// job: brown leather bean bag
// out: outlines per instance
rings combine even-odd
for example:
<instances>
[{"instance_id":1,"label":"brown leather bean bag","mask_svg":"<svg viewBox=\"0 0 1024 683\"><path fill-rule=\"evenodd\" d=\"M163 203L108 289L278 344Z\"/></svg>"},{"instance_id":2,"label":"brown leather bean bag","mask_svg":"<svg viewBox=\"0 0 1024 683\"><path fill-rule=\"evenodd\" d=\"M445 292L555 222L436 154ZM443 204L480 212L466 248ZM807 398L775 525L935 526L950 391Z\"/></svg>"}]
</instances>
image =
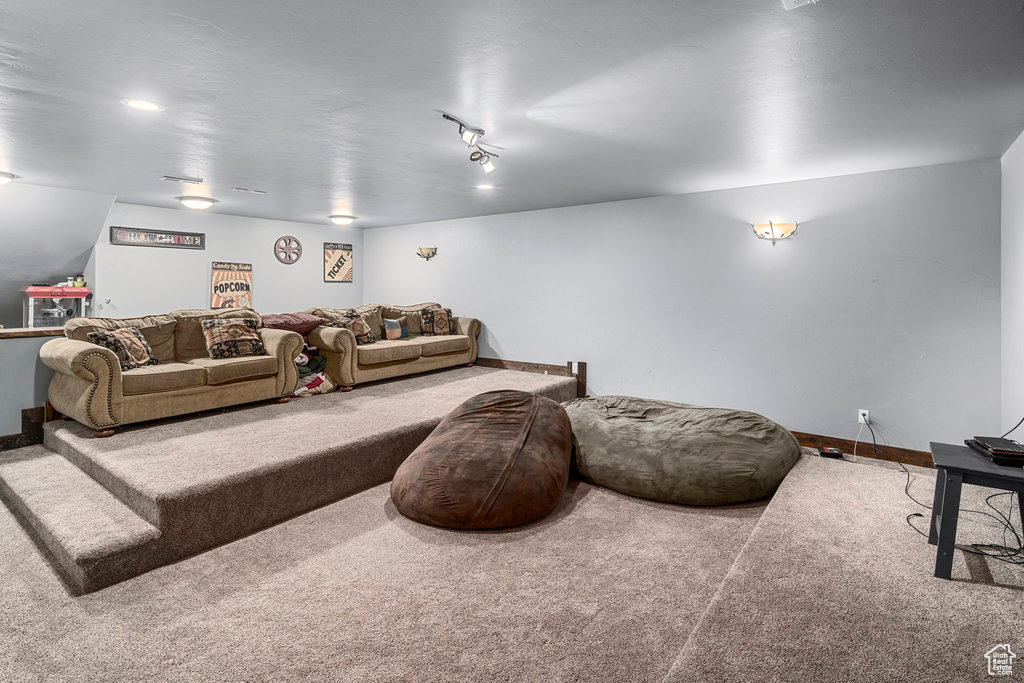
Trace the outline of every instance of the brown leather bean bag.
<instances>
[{"instance_id":1,"label":"brown leather bean bag","mask_svg":"<svg viewBox=\"0 0 1024 683\"><path fill-rule=\"evenodd\" d=\"M457 529L490 529L521 525L544 517L555 508L566 488L571 458L571 430L567 413L557 402L530 393L518 391L493 391L478 395L464 402L443 420L398 469L391 485L391 500L402 515L421 523Z\"/></svg>"}]
</instances>

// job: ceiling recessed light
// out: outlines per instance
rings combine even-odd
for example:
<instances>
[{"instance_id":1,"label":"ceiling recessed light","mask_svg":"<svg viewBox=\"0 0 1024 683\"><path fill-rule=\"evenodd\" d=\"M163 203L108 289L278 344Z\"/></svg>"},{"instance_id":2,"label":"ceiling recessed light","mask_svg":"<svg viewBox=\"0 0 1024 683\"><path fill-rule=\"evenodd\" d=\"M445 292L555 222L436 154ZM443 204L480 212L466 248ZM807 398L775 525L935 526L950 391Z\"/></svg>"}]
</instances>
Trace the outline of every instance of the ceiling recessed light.
<instances>
[{"instance_id":1,"label":"ceiling recessed light","mask_svg":"<svg viewBox=\"0 0 1024 683\"><path fill-rule=\"evenodd\" d=\"M480 184L476 186L476 188L482 190L489 190L493 189L494 186L491 184Z\"/></svg>"},{"instance_id":2,"label":"ceiling recessed light","mask_svg":"<svg viewBox=\"0 0 1024 683\"><path fill-rule=\"evenodd\" d=\"M152 112L163 111L165 107L155 102L149 100L138 98L126 98L121 100L121 103L126 106L143 111Z\"/></svg>"},{"instance_id":3,"label":"ceiling recessed light","mask_svg":"<svg viewBox=\"0 0 1024 683\"><path fill-rule=\"evenodd\" d=\"M356 219L356 217L349 215L330 215L328 217L331 222L337 225L342 226L347 226L352 224Z\"/></svg>"},{"instance_id":4,"label":"ceiling recessed light","mask_svg":"<svg viewBox=\"0 0 1024 683\"><path fill-rule=\"evenodd\" d=\"M18 177L12 173L4 172L0 172L0 186L6 185Z\"/></svg>"},{"instance_id":5,"label":"ceiling recessed light","mask_svg":"<svg viewBox=\"0 0 1024 683\"><path fill-rule=\"evenodd\" d=\"M200 210L209 208L217 201L211 198L199 196L181 196L176 198L180 202L187 208Z\"/></svg>"}]
</instances>

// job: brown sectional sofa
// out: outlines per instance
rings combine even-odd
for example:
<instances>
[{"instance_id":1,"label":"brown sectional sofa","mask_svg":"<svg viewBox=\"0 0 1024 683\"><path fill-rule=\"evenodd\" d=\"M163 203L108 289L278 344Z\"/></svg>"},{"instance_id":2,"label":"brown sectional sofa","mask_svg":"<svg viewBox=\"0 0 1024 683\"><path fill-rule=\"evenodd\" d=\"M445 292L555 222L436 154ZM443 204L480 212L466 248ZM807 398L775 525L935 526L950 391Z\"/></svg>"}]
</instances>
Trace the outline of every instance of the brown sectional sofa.
<instances>
[{"instance_id":1,"label":"brown sectional sofa","mask_svg":"<svg viewBox=\"0 0 1024 683\"><path fill-rule=\"evenodd\" d=\"M222 359L209 359L201 324L203 319L214 318L261 317L252 309L173 310L170 314L130 318L76 318L65 323L65 338L52 339L40 348L40 359L56 372L49 386L49 400L56 410L106 435L116 426L290 395L295 389L298 377L294 360L302 347L302 337L295 332L260 328L259 333L268 355ZM125 327L137 327L150 345L159 364L122 371L113 351L87 341L87 333L99 329L115 329Z\"/></svg>"},{"instance_id":2,"label":"brown sectional sofa","mask_svg":"<svg viewBox=\"0 0 1024 683\"><path fill-rule=\"evenodd\" d=\"M362 383L460 365L471 364L476 361L478 351L477 340L481 327L478 319L466 317L454 317L456 335L422 336L419 313L424 308L438 305L432 302L408 306L370 304L353 309L366 318L379 340L371 344L356 345L355 335L349 329L320 326L309 334L310 343L318 348L327 361L326 371L331 380L344 389ZM410 336L405 339L386 340L383 333L383 318L396 318L406 316L409 326ZM348 309L310 308L304 311L327 320L340 319Z\"/></svg>"}]
</instances>

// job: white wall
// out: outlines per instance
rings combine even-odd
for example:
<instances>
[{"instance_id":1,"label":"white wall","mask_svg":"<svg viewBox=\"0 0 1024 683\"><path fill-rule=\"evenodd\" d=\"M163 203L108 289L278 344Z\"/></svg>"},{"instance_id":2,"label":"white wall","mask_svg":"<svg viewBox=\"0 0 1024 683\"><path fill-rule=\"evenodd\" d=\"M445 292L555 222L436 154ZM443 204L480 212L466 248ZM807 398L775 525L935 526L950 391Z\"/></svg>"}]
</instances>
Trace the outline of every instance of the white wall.
<instances>
[{"instance_id":1,"label":"white wall","mask_svg":"<svg viewBox=\"0 0 1024 683\"><path fill-rule=\"evenodd\" d=\"M1002 311L1002 423L1005 431L1014 425L1024 413L1024 266L1024 168L1024 133L1004 155L1001 161L1002 179L1001 283ZM1015 436L1021 438L1019 431Z\"/></svg>"},{"instance_id":2,"label":"white wall","mask_svg":"<svg viewBox=\"0 0 1024 683\"><path fill-rule=\"evenodd\" d=\"M105 219L114 201L114 195L33 185L15 182L0 188L0 233L5 241L0 251L0 325L19 328L23 322L24 288L33 283L53 283L82 272Z\"/></svg>"},{"instance_id":3,"label":"white wall","mask_svg":"<svg viewBox=\"0 0 1024 683\"><path fill-rule=\"evenodd\" d=\"M181 308L209 308L210 269L212 260L253 263L253 307L262 313L292 312L312 306L343 307L361 305L363 296L363 236L361 230L334 226L279 221L115 203L95 247L93 286L96 302L92 314L97 316L122 317L164 312ZM110 225L206 233L206 250L191 250L109 245ZM323 283L323 246L324 242L352 243L354 252L354 283ZM298 237L304 252L297 263L285 265L277 261L273 252L274 242L283 235Z\"/></svg>"},{"instance_id":4,"label":"white wall","mask_svg":"<svg viewBox=\"0 0 1024 683\"><path fill-rule=\"evenodd\" d=\"M400 303L434 300L482 320L481 355L534 362L587 361L591 394L624 394L754 410L796 430L853 439L857 433L856 410L866 407L888 444L925 450L930 440L953 442L999 429L1000 302L999 297L1000 168L997 159L876 173L749 188L366 230L365 300ZM769 217L794 218L802 223L797 237L774 246L753 237L749 222ZM426 263L414 255L416 246L438 246L439 256Z\"/></svg>"}]
</instances>

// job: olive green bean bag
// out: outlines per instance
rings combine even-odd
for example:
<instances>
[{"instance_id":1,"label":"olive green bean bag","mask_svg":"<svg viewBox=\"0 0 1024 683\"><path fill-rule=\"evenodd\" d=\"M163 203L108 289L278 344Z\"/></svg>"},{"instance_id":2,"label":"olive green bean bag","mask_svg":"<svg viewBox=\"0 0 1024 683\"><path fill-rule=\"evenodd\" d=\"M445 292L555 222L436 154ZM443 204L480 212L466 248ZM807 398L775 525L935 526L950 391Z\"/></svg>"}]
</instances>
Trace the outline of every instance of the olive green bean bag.
<instances>
[{"instance_id":1,"label":"olive green bean bag","mask_svg":"<svg viewBox=\"0 0 1024 683\"><path fill-rule=\"evenodd\" d=\"M745 411L706 407L620 396L600 396L570 401L564 404L572 425L576 468L582 479L636 497L671 503L706 506L732 504L759 499L772 494L800 457L800 448L795 437L787 430L763 416Z\"/></svg>"}]
</instances>

